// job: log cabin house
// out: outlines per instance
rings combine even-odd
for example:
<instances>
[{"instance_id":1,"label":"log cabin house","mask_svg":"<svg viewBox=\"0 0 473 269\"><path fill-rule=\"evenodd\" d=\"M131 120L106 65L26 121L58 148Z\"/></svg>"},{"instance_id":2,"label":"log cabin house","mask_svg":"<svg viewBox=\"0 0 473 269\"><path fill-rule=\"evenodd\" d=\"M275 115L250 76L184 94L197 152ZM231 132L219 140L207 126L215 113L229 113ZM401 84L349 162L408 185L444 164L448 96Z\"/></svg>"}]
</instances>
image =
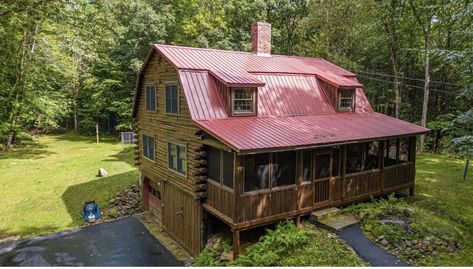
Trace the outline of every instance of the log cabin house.
<instances>
[{"instance_id":1,"label":"log cabin house","mask_svg":"<svg viewBox=\"0 0 473 269\"><path fill-rule=\"evenodd\" d=\"M138 75L133 111L137 145L136 160L140 172L143 200L146 208L156 215L167 232L194 256L204 247L206 221L209 215L218 218L233 231L234 255L238 254L241 231L291 218L299 219L315 210L327 207L339 206L405 189L414 190L416 135L425 134L428 129L394 118L374 112L355 74L320 58L271 55L271 25L266 23L254 23L252 27L252 52L230 51L155 44L151 49Z\"/></svg>"}]
</instances>

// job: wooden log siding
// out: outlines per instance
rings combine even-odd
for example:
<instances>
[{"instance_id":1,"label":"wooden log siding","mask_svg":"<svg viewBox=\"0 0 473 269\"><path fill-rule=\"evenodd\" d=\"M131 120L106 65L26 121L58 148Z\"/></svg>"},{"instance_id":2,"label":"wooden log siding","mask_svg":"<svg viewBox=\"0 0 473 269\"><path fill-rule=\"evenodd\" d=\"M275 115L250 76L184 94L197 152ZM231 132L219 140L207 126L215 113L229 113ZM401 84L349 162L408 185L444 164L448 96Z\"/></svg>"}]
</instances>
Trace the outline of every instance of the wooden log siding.
<instances>
[{"instance_id":1,"label":"wooden log siding","mask_svg":"<svg viewBox=\"0 0 473 269\"><path fill-rule=\"evenodd\" d=\"M144 69L141 86L142 90L139 99L139 105L134 124L138 140L136 149L137 161L143 180L145 176L155 183L163 179L163 183L160 188L162 197L162 212L161 216L163 227L185 248L192 254L200 253L201 243L201 199L206 196L205 188L200 185L205 178L205 168L202 164L201 151L204 145L197 134L202 131L192 121L183 90L180 84L177 70L166 60L155 53ZM172 141L187 145L187 175L181 175L168 169L168 143ZM165 85L170 82L178 84L179 115L172 115L165 113ZM156 157L154 162L142 157L142 134L152 135L155 139L155 149ZM147 112L145 106L146 102L145 89L149 85L156 85L156 112ZM182 206L184 210L184 217L175 214ZM226 146L218 141L214 143L220 143L222 148Z\"/></svg>"}]
</instances>

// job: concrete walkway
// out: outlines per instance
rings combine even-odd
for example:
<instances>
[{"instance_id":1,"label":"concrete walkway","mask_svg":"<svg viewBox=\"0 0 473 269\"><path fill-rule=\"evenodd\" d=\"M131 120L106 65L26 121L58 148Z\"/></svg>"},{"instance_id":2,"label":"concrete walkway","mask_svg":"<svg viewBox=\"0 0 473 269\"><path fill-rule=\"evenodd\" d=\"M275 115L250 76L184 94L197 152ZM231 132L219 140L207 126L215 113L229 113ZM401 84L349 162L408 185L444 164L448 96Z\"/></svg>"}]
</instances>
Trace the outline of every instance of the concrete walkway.
<instances>
[{"instance_id":1,"label":"concrete walkway","mask_svg":"<svg viewBox=\"0 0 473 269\"><path fill-rule=\"evenodd\" d=\"M118 220L99 224L64 232L27 240L23 240L0 245L0 262L0 266L183 266L154 236L150 234L143 224L134 217L128 217Z\"/></svg>"},{"instance_id":2,"label":"concrete walkway","mask_svg":"<svg viewBox=\"0 0 473 269\"><path fill-rule=\"evenodd\" d=\"M356 224L343 229L338 231L337 234L349 244L364 260L368 262L373 266L411 266L406 262L399 259L393 255L387 252L366 237L358 224Z\"/></svg>"}]
</instances>

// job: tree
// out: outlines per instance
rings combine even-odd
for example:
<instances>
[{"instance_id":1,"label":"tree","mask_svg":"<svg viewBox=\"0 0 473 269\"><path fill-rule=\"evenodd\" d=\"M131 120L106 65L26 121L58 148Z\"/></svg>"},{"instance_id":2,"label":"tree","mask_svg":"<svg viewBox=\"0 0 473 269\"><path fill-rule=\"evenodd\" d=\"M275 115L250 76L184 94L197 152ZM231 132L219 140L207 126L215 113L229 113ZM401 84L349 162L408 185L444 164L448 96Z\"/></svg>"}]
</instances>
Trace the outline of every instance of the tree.
<instances>
[{"instance_id":1,"label":"tree","mask_svg":"<svg viewBox=\"0 0 473 269\"><path fill-rule=\"evenodd\" d=\"M427 124L427 117L429 100L430 88L430 64L431 42L431 37L432 25L434 21L438 9L438 5L436 1L429 1L427 5L420 6L420 5L412 0L410 0L409 3L412 9L413 15L422 31L424 36L424 55L425 59L424 64L424 93L422 109L421 124L425 128ZM423 153L425 141L425 135L421 135L420 140L419 151Z\"/></svg>"}]
</instances>

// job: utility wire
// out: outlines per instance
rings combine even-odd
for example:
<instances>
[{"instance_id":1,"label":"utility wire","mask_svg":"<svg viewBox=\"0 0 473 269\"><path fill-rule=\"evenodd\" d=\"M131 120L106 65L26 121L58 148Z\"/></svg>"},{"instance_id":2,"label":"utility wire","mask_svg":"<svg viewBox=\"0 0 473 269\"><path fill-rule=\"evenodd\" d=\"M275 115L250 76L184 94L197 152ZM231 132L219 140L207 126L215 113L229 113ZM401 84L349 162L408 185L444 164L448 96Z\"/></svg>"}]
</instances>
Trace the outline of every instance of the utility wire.
<instances>
[{"instance_id":1,"label":"utility wire","mask_svg":"<svg viewBox=\"0 0 473 269\"><path fill-rule=\"evenodd\" d=\"M359 77L367 79L372 80L394 84L394 82L392 81L375 78L370 77L362 75L358 75ZM456 93L449 91L442 90L431 88L430 91L442 93L456 95ZM400 82L402 85L417 89L424 89L424 88L419 86L407 84Z\"/></svg>"},{"instance_id":2,"label":"utility wire","mask_svg":"<svg viewBox=\"0 0 473 269\"><path fill-rule=\"evenodd\" d=\"M371 72L355 69L352 70L356 73L364 73L369 74L382 76L395 78L394 77L396 76L382 73L372 72ZM429 82L433 83L449 85L456 86L462 86L461 84L446 82L432 80ZM405 77L403 76L398 76L398 78L410 80L425 82L425 80L416 78Z\"/></svg>"}]
</instances>

